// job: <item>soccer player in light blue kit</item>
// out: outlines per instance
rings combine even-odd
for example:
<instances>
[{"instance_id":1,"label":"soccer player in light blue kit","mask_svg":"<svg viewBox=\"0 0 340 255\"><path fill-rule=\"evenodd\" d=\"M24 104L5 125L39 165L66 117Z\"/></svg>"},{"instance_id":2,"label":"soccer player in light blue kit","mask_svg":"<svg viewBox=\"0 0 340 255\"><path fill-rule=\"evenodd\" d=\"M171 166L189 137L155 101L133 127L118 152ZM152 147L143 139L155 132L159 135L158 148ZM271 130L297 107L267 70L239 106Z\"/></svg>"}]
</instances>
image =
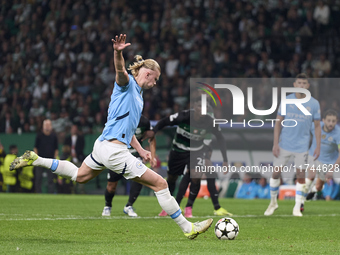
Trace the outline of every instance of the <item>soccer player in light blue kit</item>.
<instances>
[{"instance_id":1,"label":"soccer player in light blue kit","mask_svg":"<svg viewBox=\"0 0 340 255\"><path fill-rule=\"evenodd\" d=\"M274 171L270 180L270 185L271 201L264 215L268 216L273 214L278 207L277 198L280 182L280 177L283 167L287 164L290 157L294 156L294 163L296 167L296 175L297 181L296 186L295 205L293 209L293 216L303 216L300 210L301 205L305 197L305 171L307 162L310 134L313 122L315 126L316 147L313 153L313 156L315 160L319 157L320 151L321 128L320 125L320 106L318 101L312 97L308 102L302 104L310 113L312 115L305 115L295 104L288 104L286 108L286 114L284 117L281 113L281 106L279 109L276 119L278 119L275 125L274 130L273 155L274 155ZM309 85L307 77L305 74L300 74L295 78L294 87L299 88L308 89L310 85ZM299 99L307 97L302 93L294 93L287 96L287 99ZM282 127L282 122L285 120L286 127ZM287 119L293 119L290 121Z\"/></svg>"},{"instance_id":2,"label":"soccer player in light blue kit","mask_svg":"<svg viewBox=\"0 0 340 255\"><path fill-rule=\"evenodd\" d=\"M201 233L205 232L210 226L214 220L210 219L192 224L182 214L179 206L176 201L170 194L167 183L161 176L148 168L129 152L128 148L133 147L144 160L151 160L151 153L143 149L134 134L139 122L143 108L143 89L150 89L155 85L159 78L161 70L157 62L152 59L143 60L141 56L136 56L136 62L129 66L132 75L128 74L125 68L125 63L122 52L131 43L125 43L126 35L120 35L112 39L114 52L114 62L116 73L116 80L108 110L108 118L102 133L96 141L94 145L92 153L86 157L80 168L68 161L52 159L42 158L37 155L32 151L26 151L23 156L15 159L12 163L10 169L13 170L28 165L40 166L51 169L55 173L59 175L68 177L80 183L85 183L94 178L106 168L124 176L126 178L140 183L154 190L159 203L163 210L167 212L178 225L189 239L194 239Z\"/></svg>"},{"instance_id":3,"label":"soccer player in light blue kit","mask_svg":"<svg viewBox=\"0 0 340 255\"><path fill-rule=\"evenodd\" d=\"M312 188L312 192L308 195L307 199L312 198L317 191L321 191L326 180L325 176L328 171L331 175L334 169L339 169L340 161L340 128L337 124L338 120L338 113L334 110L330 109L325 112L321 124L321 146L320 155L317 160L313 160L312 154L315 149L317 145L316 138L313 134L313 139L311 147L309 151L308 165L309 165L307 170L308 174L308 178L306 178L306 192L308 192L313 181L316 175L317 176L316 185Z\"/></svg>"}]
</instances>

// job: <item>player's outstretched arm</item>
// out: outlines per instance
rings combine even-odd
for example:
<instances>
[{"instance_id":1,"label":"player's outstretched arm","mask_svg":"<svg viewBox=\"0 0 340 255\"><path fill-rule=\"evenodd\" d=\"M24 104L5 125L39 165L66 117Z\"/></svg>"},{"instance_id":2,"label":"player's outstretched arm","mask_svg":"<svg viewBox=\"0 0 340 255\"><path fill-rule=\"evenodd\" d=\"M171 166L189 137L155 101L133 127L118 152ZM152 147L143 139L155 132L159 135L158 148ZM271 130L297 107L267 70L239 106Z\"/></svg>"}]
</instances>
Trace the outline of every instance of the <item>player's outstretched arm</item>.
<instances>
[{"instance_id":1,"label":"player's outstretched arm","mask_svg":"<svg viewBox=\"0 0 340 255\"><path fill-rule=\"evenodd\" d=\"M339 149L338 148L339 155L336 161L332 167L329 171L331 173L333 173L335 170L336 168L338 171L340 164L340 144L338 145Z\"/></svg>"},{"instance_id":2,"label":"player's outstretched arm","mask_svg":"<svg viewBox=\"0 0 340 255\"><path fill-rule=\"evenodd\" d=\"M114 52L114 64L116 72L116 82L119 86L123 86L127 85L129 81L129 77L125 67L125 62L123 56L122 51L131 44L129 43L125 43L126 39L126 34L120 34L120 36L116 36L115 39L112 39Z\"/></svg>"},{"instance_id":3,"label":"player's outstretched arm","mask_svg":"<svg viewBox=\"0 0 340 255\"><path fill-rule=\"evenodd\" d=\"M276 121L274 129L273 149L272 150L274 156L277 157L279 156L280 152L279 143L279 139L282 127L281 124L284 119L284 117L280 115L277 115L276 119L278 119L278 121Z\"/></svg>"},{"instance_id":4,"label":"player's outstretched arm","mask_svg":"<svg viewBox=\"0 0 340 255\"><path fill-rule=\"evenodd\" d=\"M314 160L315 160L319 157L320 153L321 145L321 129L320 120L314 120L314 123L315 129L314 129L316 141L317 145L313 155L314 156Z\"/></svg>"}]
</instances>

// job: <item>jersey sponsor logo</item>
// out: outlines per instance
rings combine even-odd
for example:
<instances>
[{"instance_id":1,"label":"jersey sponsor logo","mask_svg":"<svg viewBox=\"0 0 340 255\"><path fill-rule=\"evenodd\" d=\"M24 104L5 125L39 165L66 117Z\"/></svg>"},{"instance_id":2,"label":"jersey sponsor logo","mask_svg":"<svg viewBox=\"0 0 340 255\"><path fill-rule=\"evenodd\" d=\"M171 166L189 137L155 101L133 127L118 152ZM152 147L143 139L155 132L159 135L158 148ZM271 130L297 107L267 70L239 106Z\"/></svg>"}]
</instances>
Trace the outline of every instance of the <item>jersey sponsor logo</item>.
<instances>
[{"instance_id":1,"label":"jersey sponsor logo","mask_svg":"<svg viewBox=\"0 0 340 255\"><path fill-rule=\"evenodd\" d=\"M177 133L191 140L195 140L198 141L203 139L202 135L198 134L191 134L193 133L188 132L183 129L179 127L177 127ZM198 133L198 130L196 130L196 133ZM195 131L193 132L195 133Z\"/></svg>"},{"instance_id":2,"label":"jersey sponsor logo","mask_svg":"<svg viewBox=\"0 0 340 255\"><path fill-rule=\"evenodd\" d=\"M177 113L170 115L169 118L171 122L178 117L178 113Z\"/></svg>"}]
</instances>

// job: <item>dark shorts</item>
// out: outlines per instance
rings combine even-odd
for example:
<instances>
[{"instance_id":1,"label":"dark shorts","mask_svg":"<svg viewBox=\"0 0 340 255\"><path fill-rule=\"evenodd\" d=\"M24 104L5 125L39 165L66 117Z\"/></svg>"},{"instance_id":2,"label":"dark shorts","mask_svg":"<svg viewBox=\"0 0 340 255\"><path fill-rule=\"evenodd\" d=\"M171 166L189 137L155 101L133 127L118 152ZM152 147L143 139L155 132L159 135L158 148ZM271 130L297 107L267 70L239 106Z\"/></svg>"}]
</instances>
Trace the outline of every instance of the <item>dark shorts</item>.
<instances>
[{"instance_id":1,"label":"dark shorts","mask_svg":"<svg viewBox=\"0 0 340 255\"><path fill-rule=\"evenodd\" d=\"M107 180L109 182L116 182L123 178L123 175L115 173L114 171L110 170L108 171Z\"/></svg>"},{"instance_id":2,"label":"dark shorts","mask_svg":"<svg viewBox=\"0 0 340 255\"><path fill-rule=\"evenodd\" d=\"M204 151L190 152L179 152L172 150L170 152L168 164L168 173L172 175L183 175L186 165L188 170L193 168L194 170L195 166L203 164L204 155Z\"/></svg>"}]
</instances>

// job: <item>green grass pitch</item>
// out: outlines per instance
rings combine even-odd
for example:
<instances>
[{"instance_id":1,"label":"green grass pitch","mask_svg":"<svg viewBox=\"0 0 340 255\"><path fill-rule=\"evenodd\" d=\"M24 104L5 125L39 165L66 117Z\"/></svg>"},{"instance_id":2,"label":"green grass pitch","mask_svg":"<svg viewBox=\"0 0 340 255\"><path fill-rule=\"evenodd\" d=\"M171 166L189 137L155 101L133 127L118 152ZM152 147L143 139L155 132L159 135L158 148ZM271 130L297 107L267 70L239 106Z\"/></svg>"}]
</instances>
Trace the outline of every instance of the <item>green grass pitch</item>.
<instances>
[{"instance_id":1,"label":"green grass pitch","mask_svg":"<svg viewBox=\"0 0 340 255\"><path fill-rule=\"evenodd\" d=\"M127 200L127 196L118 196L114 198L113 207L111 217L102 217L101 213L104 205L104 196L90 195L56 195L12 194L0 193L0 254L340 254L339 234L340 224L340 202L313 201L306 203L304 217L300 218L291 216L294 201L280 201L278 210L270 218L262 215L268 204L269 200L255 200L249 201L233 199L221 199L220 204L234 214L233 218L237 221L240 227L240 232L236 240L230 241L221 241L216 238L212 227L205 233L192 240L187 239L182 233L180 229L169 217L163 218L155 217L161 210L155 197L140 196L134 205L140 217L133 219L123 214L123 208ZM213 214L213 208L210 200L198 199L193 207L193 222L205 219ZM213 226L221 217L215 216Z\"/></svg>"}]
</instances>

